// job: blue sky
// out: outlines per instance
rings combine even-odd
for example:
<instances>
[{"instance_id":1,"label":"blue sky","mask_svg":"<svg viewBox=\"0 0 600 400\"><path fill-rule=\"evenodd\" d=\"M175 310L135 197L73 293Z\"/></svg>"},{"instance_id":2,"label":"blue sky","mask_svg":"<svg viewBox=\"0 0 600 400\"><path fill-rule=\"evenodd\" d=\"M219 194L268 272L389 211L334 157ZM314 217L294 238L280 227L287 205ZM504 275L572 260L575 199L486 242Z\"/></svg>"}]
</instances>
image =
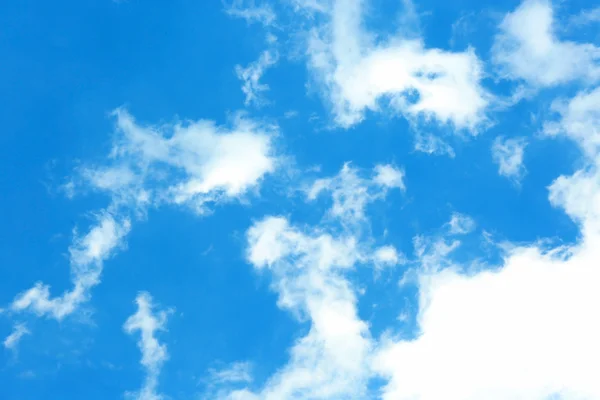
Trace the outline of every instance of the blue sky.
<instances>
[{"instance_id":1,"label":"blue sky","mask_svg":"<svg viewBox=\"0 0 600 400\"><path fill-rule=\"evenodd\" d=\"M97 1L50 3L23 1L5 5L0 16L0 85L2 130L0 144L0 399L274 400L303 399L461 400L474 399L600 399L598 376L600 218L600 10L588 1L551 2L536 0L518 2L345 0Z\"/></svg>"}]
</instances>

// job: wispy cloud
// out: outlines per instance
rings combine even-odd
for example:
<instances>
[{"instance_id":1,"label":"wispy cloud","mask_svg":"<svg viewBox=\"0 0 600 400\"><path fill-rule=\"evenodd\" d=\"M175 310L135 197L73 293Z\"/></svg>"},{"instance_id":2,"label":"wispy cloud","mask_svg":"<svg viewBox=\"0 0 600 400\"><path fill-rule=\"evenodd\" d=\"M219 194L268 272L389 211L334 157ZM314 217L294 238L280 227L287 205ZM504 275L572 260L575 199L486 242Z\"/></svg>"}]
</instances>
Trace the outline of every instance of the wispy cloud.
<instances>
[{"instance_id":1,"label":"wispy cloud","mask_svg":"<svg viewBox=\"0 0 600 400\"><path fill-rule=\"evenodd\" d=\"M453 213L449 222L448 221L449 230L450 234L459 235L467 234L471 232L475 229L476 225L475 221L470 217L466 215L454 212L456 213Z\"/></svg>"},{"instance_id":2,"label":"wispy cloud","mask_svg":"<svg viewBox=\"0 0 600 400\"><path fill-rule=\"evenodd\" d=\"M265 104L266 100L262 96L263 93L269 90L269 85L260 82L265 70L277 63L279 55L275 49L268 49L261 54L258 60L248 65L247 67L237 66L235 70L238 78L243 82L242 90L245 95L245 104L248 105L260 106Z\"/></svg>"},{"instance_id":3,"label":"wispy cloud","mask_svg":"<svg viewBox=\"0 0 600 400\"><path fill-rule=\"evenodd\" d=\"M139 339L137 343L142 355L141 364L147 374L141 389L137 392L127 392L126 397L139 400L159 400L165 397L158 393L158 378L162 367L168 358L167 345L161 344L156 336L157 332L166 330L167 315L167 311L153 311L152 297L147 292L142 292L136 297L137 312L128 318L123 327L126 332L131 335L139 333Z\"/></svg>"},{"instance_id":4,"label":"wispy cloud","mask_svg":"<svg viewBox=\"0 0 600 400\"><path fill-rule=\"evenodd\" d=\"M225 11L230 16L243 19L250 24L255 23L259 23L265 26L272 26L275 22L277 17L271 6L266 1L257 4L256 0L223 0Z\"/></svg>"},{"instance_id":5,"label":"wispy cloud","mask_svg":"<svg viewBox=\"0 0 600 400\"><path fill-rule=\"evenodd\" d=\"M14 352L17 352L19 344L21 340L25 335L29 335L31 331L29 331L24 323L18 323L14 325L13 330L9 336L5 338L3 344L5 348Z\"/></svg>"},{"instance_id":6,"label":"wispy cloud","mask_svg":"<svg viewBox=\"0 0 600 400\"><path fill-rule=\"evenodd\" d=\"M493 160L498 166L498 173L502 176L509 178L518 184L526 173L526 169L523 163L524 161L524 155L527 144L527 140L523 137L517 138L511 138L499 137L494 140L492 147L492 156Z\"/></svg>"},{"instance_id":7,"label":"wispy cloud","mask_svg":"<svg viewBox=\"0 0 600 400\"><path fill-rule=\"evenodd\" d=\"M333 202L332 206L329 211L329 216L336 219L347 225L362 223L365 218L365 208L371 202L385 196L389 189L398 189L405 190L404 178L405 174L403 170L388 164L377 165L373 170L373 175L371 179L360 176L359 171L347 162L335 177L318 179L311 184L307 191L307 199L312 202L321 194L330 192Z\"/></svg>"},{"instance_id":8,"label":"wispy cloud","mask_svg":"<svg viewBox=\"0 0 600 400\"><path fill-rule=\"evenodd\" d=\"M19 312L29 310L40 316L46 315L60 320L75 311L78 306L89 299L91 289L99 283L104 263L119 247L124 245L125 236L129 233L131 224L128 218L118 220L112 213L105 211L97 217L97 223L82 237L75 234L73 242L69 249L71 270L71 276L73 288L66 291L60 296L52 298L50 292L50 286L39 282L32 288L18 295L11 304L12 311Z\"/></svg>"}]
</instances>

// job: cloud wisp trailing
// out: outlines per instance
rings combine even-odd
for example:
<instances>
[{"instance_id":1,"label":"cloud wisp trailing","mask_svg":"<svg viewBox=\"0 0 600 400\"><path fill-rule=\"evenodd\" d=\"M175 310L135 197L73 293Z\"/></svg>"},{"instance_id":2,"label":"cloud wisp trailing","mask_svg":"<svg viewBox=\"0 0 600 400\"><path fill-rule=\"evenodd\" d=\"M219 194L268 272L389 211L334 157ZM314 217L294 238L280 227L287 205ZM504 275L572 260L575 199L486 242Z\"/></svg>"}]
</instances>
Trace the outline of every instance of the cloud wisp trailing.
<instances>
[{"instance_id":1,"label":"cloud wisp trailing","mask_svg":"<svg viewBox=\"0 0 600 400\"><path fill-rule=\"evenodd\" d=\"M160 400L166 398L158 392L158 380L161 369L163 365L168 359L168 355L167 346L159 342L157 335L158 332L166 330L166 325L168 313L162 310L155 312L152 298L148 292L141 292L136 298L137 309L136 313L130 316L122 327L128 335L140 334L137 344L142 354L141 364L146 374L144 382L141 389L136 392L127 392L126 397L131 399L140 400Z\"/></svg>"}]
</instances>

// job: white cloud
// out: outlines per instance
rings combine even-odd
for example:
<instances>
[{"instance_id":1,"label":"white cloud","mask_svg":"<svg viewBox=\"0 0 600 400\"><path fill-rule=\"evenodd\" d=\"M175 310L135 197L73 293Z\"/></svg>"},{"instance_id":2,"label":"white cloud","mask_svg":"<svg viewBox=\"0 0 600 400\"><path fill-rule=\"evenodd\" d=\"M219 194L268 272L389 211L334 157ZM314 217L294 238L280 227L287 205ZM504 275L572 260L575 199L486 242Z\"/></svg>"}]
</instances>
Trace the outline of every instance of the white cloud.
<instances>
[{"instance_id":1,"label":"white cloud","mask_svg":"<svg viewBox=\"0 0 600 400\"><path fill-rule=\"evenodd\" d=\"M16 352L19 344L21 340L25 335L29 335L31 331L29 331L24 323L18 323L14 325L12 333L7 337L5 339L3 343L4 347L9 350Z\"/></svg>"},{"instance_id":2,"label":"white cloud","mask_svg":"<svg viewBox=\"0 0 600 400\"><path fill-rule=\"evenodd\" d=\"M58 297L51 298L49 286L39 282L32 288L18 295L10 306L12 310L18 312L29 310L41 316L45 315L60 320L71 313L82 303L89 299L91 289L99 283L104 261L110 257L118 247L123 245L125 237L130 229L130 219L117 220L111 213L105 212L98 217L98 221L85 236L81 237L76 236L69 250L70 255L71 275L73 287Z\"/></svg>"},{"instance_id":3,"label":"white cloud","mask_svg":"<svg viewBox=\"0 0 600 400\"><path fill-rule=\"evenodd\" d=\"M153 312L152 298L147 292L142 292L137 296L136 301L138 309L133 315L128 318L123 327L126 333L132 335L139 331L140 336L137 344L142 354L141 363L146 373L145 381L139 392L132 393L128 392L126 396L133 399L140 400L159 400L165 397L157 392L158 380L161 369L164 363L168 358L168 354L166 345L159 342L156 336L156 332L166 330L167 312L163 311Z\"/></svg>"},{"instance_id":4,"label":"white cloud","mask_svg":"<svg viewBox=\"0 0 600 400\"><path fill-rule=\"evenodd\" d=\"M69 250L73 288L52 299L49 286L40 282L17 296L11 305L12 312L28 311L60 320L69 315L90 298L90 290L100 282L103 264L116 250L124 245L126 236L131 228L132 216L143 216L149 207L165 204L186 205L201 214L208 211L208 205L241 197L250 190L256 189L265 175L274 172L279 162L275 154L273 139L278 134L275 126L255 122L239 115L234 118L231 128L217 126L211 121L204 120L158 126L141 126L125 109L116 109L113 114L116 119L116 134L112 149L104 164L83 167L71 188L74 192L85 186L110 194L110 205L98 214L98 220L82 238L76 234Z\"/></svg>"},{"instance_id":5,"label":"white cloud","mask_svg":"<svg viewBox=\"0 0 600 400\"><path fill-rule=\"evenodd\" d=\"M430 154L442 155L446 154L452 158L456 156L453 148L447 143L442 139L432 134L426 133L427 134L417 132L415 136L415 141L414 146L416 151L425 152L423 153Z\"/></svg>"},{"instance_id":6,"label":"white cloud","mask_svg":"<svg viewBox=\"0 0 600 400\"><path fill-rule=\"evenodd\" d=\"M579 93L573 98L568 100L562 99L555 101L552 106L553 110L559 114L561 120L549 122L544 125L544 132L549 135L563 134L569 137L578 143L584 151L586 156L593 159L600 151L600 86L592 90L584 90Z\"/></svg>"},{"instance_id":7,"label":"white cloud","mask_svg":"<svg viewBox=\"0 0 600 400\"><path fill-rule=\"evenodd\" d=\"M524 152L527 145L527 140L524 138L513 138L507 139L503 137L497 137L494 141L492 147L492 156L493 160L499 167L498 173L503 176L513 179L515 182L519 182L526 172L526 170L523 164Z\"/></svg>"},{"instance_id":8,"label":"white cloud","mask_svg":"<svg viewBox=\"0 0 600 400\"><path fill-rule=\"evenodd\" d=\"M322 399L363 398L367 395L369 375L368 360L373 344L367 324L358 315L356 289L344 275L358 264L372 263L378 266L387 266L401 262L401 255L393 246L384 246L374 250L370 248L372 241L361 227L368 223L364 214L364 208L368 203L383 197L388 188L401 186L400 171L390 166L375 168L372 179L361 178L358 170L346 163L336 177L317 180L308 191L308 198L312 199L324 192L331 193L333 205L329 212L330 218L317 227L301 228L291 225L286 217L271 216L255 223L247 232L247 258L256 270L271 275L272 289L278 294L278 306L291 312L299 322L309 322L310 328L306 335L296 340L290 351L289 361L264 383L260 390L241 389L230 391L223 395L222 399ZM336 224L342 221L342 229Z\"/></svg>"},{"instance_id":9,"label":"white cloud","mask_svg":"<svg viewBox=\"0 0 600 400\"><path fill-rule=\"evenodd\" d=\"M268 217L253 226L248 232L248 260L259 270L268 269L272 275L273 289L279 294L278 305L292 312L301 321L308 319L311 325L309 333L297 341L292 348L288 364L270 378L256 398L265 399L316 398L344 398L348 396L359 396L365 392L367 376L363 367L371 345L367 324L358 318L356 307L357 300L350 284L343 276L343 271L353 267L362 256L354 237L350 236L334 237L318 231L303 232L292 226L283 217Z\"/></svg>"},{"instance_id":10,"label":"white cloud","mask_svg":"<svg viewBox=\"0 0 600 400\"><path fill-rule=\"evenodd\" d=\"M390 245L386 245L376 249L373 255L373 261L376 267L382 268L383 267L394 266L406 262L405 257L402 253L399 253L395 247Z\"/></svg>"},{"instance_id":11,"label":"white cloud","mask_svg":"<svg viewBox=\"0 0 600 400\"><path fill-rule=\"evenodd\" d=\"M259 23L265 26L272 26L275 22L277 17L270 5L265 2L257 5L255 0L232 0L231 3L225 5L225 12L230 16L243 19L250 24L255 23Z\"/></svg>"},{"instance_id":12,"label":"white cloud","mask_svg":"<svg viewBox=\"0 0 600 400\"><path fill-rule=\"evenodd\" d=\"M374 182L382 186L390 188L398 188L402 190L406 190L404 180L405 174L403 170L395 168L394 166L388 165L377 165L374 170L376 174L374 178Z\"/></svg>"},{"instance_id":13,"label":"white cloud","mask_svg":"<svg viewBox=\"0 0 600 400\"><path fill-rule=\"evenodd\" d=\"M277 127L270 125L260 124L240 116L236 116L231 129L216 126L212 121L202 120L181 124L165 125L158 127L139 125L127 111L119 109L115 111L117 128L120 135L115 142L111 153L112 163L109 167L121 170L135 171L137 178L129 181L130 185L126 188L119 188L113 195L123 196L131 203L137 203L140 192L152 196L151 201L155 203L187 204L200 213L205 212L207 203L229 198L235 198L256 187L265 175L274 171L277 165L272 141L277 132Z\"/></svg>"},{"instance_id":14,"label":"white cloud","mask_svg":"<svg viewBox=\"0 0 600 400\"><path fill-rule=\"evenodd\" d=\"M278 59L278 54L276 50L272 49L269 49L262 52L258 60L250 64L244 68L238 65L235 70L238 78L243 82L242 90L245 95L245 104L258 106L263 105L265 101L262 97L262 93L269 90L269 86L260 82L265 70L277 63Z\"/></svg>"},{"instance_id":15,"label":"white cloud","mask_svg":"<svg viewBox=\"0 0 600 400\"><path fill-rule=\"evenodd\" d=\"M319 179L312 184L307 193L308 199L312 201L324 192L330 192L333 200L333 204L328 214L346 224L355 224L365 221L365 208L371 202L385 196L389 188L398 188L405 191L404 180L404 171L390 165L377 165L373 171L374 176L370 179L362 178L357 169L353 168L350 163L346 163L336 177Z\"/></svg>"},{"instance_id":16,"label":"white cloud","mask_svg":"<svg viewBox=\"0 0 600 400\"><path fill-rule=\"evenodd\" d=\"M536 87L552 86L578 80L590 82L600 79L600 49L590 43L581 44L569 41L560 40L555 33L553 10L549 1L541 0L526 0L513 12L507 14L500 25L500 33L496 36L494 45L492 50L494 63L498 66L501 75L510 79L521 79Z\"/></svg>"},{"instance_id":17,"label":"white cloud","mask_svg":"<svg viewBox=\"0 0 600 400\"><path fill-rule=\"evenodd\" d=\"M483 74L482 65L472 49L461 52L451 52L438 49L427 49L421 40L404 38L400 36L377 42L372 34L363 30L363 0L335 0L323 11L329 22L314 29L309 44L309 66L323 90L324 97L331 103L336 123L341 126L348 127L358 123L363 119L366 111L380 111L384 100L389 100L389 106L397 112L412 120L424 119L437 121L443 124L452 124L455 128L476 131L486 119L484 112L491 98L480 85Z\"/></svg>"},{"instance_id":18,"label":"white cloud","mask_svg":"<svg viewBox=\"0 0 600 400\"><path fill-rule=\"evenodd\" d=\"M549 199L554 206L561 207L582 229L579 243L551 248L537 244L516 246L506 250L502 266L494 269L470 269L468 265L457 265L449 257L460 243L443 240L426 241L422 237L414 243L421 266L416 275L419 288L418 336L412 339L389 337L380 342L372 366L379 375L389 380L382 391L382 399L446 399L450 400L489 399L585 399L600 398L600 382L596 377L597 361L600 357L600 321L597 317L597 306L600 302L600 272L597 261L600 257L600 172L598 168L598 153L581 132L598 130L599 122L591 105L600 103L585 90L569 102L557 126L585 149L584 167L571 176L560 176L549 188Z\"/></svg>"},{"instance_id":19,"label":"white cloud","mask_svg":"<svg viewBox=\"0 0 600 400\"><path fill-rule=\"evenodd\" d=\"M449 224L449 230L451 234L459 235L464 234L470 233L474 230L476 225L474 220L470 217L466 215L454 212L456 213L452 213L451 219L448 224Z\"/></svg>"}]
</instances>

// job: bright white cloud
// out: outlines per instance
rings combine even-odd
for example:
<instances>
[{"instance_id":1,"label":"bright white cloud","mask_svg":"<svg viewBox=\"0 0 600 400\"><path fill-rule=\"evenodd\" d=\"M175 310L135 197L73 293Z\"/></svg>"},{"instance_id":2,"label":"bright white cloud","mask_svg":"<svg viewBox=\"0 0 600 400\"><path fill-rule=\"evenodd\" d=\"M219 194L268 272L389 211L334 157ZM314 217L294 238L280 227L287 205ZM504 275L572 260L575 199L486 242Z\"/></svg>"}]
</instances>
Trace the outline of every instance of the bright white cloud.
<instances>
[{"instance_id":1,"label":"bright white cloud","mask_svg":"<svg viewBox=\"0 0 600 400\"><path fill-rule=\"evenodd\" d=\"M287 218L271 216L255 223L247 232L248 249L247 258L257 271L271 274L272 288L278 295L278 307L289 311L301 322L307 322L311 325L308 333L296 341L291 348L289 362L270 378L258 392L242 389L227 392L226 399L264 399L268 400L291 399L326 399L363 398L367 396L369 375L368 360L373 344L367 324L358 317L356 290L344 274L358 264L371 262L377 266L388 266L402 262L402 255L391 245L372 250L370 237L366 237L361 226L368 223L365 218L364 209L368 203L383 197L388 189L402 187L402 175L399 170L390 166L377 166L371 179L362 178L358 170L346 164L336 177L317 180L308 191L308 198L313 199L324 192L331 194L334 203L328 213L333 220L327 219L318 227L302 229L291 225ZM342 221L342 231L338 229L337 221Z\"/></svg>"},{"instance_id":2,"label":"bright white cloud","mask_svg":"<svg viewBox=\"0 0 600 400\"><path fill-rule=\"evenodd\" d=\"M576 140L586 154L584 167L571 176L560 176L548 189L551 204L564 209L581 227L582 237L579 243L548 249L537 245L517 246L507 250L501 267L490 270L454 264L449 256L460 244L442 239L426 241L422 237L414 243L422 266L416 275L419 288L418 336L413 339L386 337L379 345L371 367L389 382L383 388L382 399L446 399L450 400L489 399L600 399L600 382L596 377L597 361L600 356L600 321L597 317L597 306L600 302L600 272L597 261L600 257L600 175L597 149L589 144L589 138L581 133L588 130L592 137L600 125L593 104L600 104L590 92L584 91L568 102L556 127Z\"/></svg>"},{"instance_id":3,"label":"bright white cloud","mask_svg":"<svg viewBox=\"0 0 600 400\"><path fill-rule=\"evenodd\" d=\"M123 246L125 238L130 229L130 219L117 220L110 212L105 212L98 217L98 221L85 236L81 237L76 235L69 250L70 255L71 275L73 287L58 297L51 298L49 286L39 282L32 288L18 295L10 306L13 311L19 312L27 310L41 316L47 316L60 320L70 314L81 304L89 299L91 289L99 283L104 261L110 257L118 247Z\"/></svg>"},{"instance_id":4,"label":"bright white cloud","mask_svg":"<svg viewBox=\"0 0 600 400\"><path fill-rule=\"evenodd\" d=\"M456 213L452 213L451 219L448 224L450 233L456 235L466 234L472 232L475 228L476 224L474 220L470 217L466 215L454 212Z\"/></svg>"},{"instance_id":5,"label":"bright white cloud","mask_svg":"<svg viewBox=\"0 0 600 400\"><path fill-rule=\"evenodd\" d=\"M160 343L156 335L158 331L166 331L167 312L163 311L153 312L152 298L147 292L142 292L136 297L137 312L128 318L123 327L126 333L131 335L139 333L139 339L137 343L142 355L141 363L146 373L145 380L141 389L136 393L129 392L125 395L129 398L137 400L157 400L164 399L164 396L157 392L158 386L158 379L162 366L168 358L167 345Z\"/></svg>"},{"instance_id":6,"label":"bright white cloud","mask_svg":"<svg viewBox=\"0 0 600 400\"><path fill-rule=\"evenodd\" d=\"M142 201L159 204L164 203L187 204L200 213L205 212L207 203L238 197L257 186L265 175L275 171L277 160L274 154L273 139L277 132L277 127L254 122L241 116L236 117L231 129L216 126L212 121L201 120L182 124L165 125L158 127L139 125L127 111L119 109L114 112L119 135L114 144L111 154L111 165L107 167L115 171L127 171L127 177L134 171L135 179L119 179L128 185L108 188L114 196L122 198L131 204L136 204ZM97 189L107 189L97 185Z\"/></svg>"},{"instance_id":7,"label":"bright white cloud","mask_svg":"<svg viewBox=\"0 0 600 400\"><path fill-rule=\"evenodd\" d=\"M343 276L343 271L353 267L362 257L355 238L351 236L334 237L320 232L304 232L290 225L286 219L281 217L268 217L254 225L248 232L248 260L259 270L269 269L273 280L273 289L279 294L278 305L290 311L302 321L309 319L311 327L309 333L295 343L291 350L289 363L270 379L256 396L261 399L342 398L364 394L366 390L367 375L364 366L371 345L367 324L358 318L356 307L357 300L351 285Z\"/></svg>"},{"instance_id":8,"label":"bright white cloud","mask_svg":"<svg viewBox=\"0 0 600 400\"><path fill-rule=\"evenodd\" d=\"M521 79L536 87L552 86L577 80L588 81L597 81L600 77L600 49L589 42L581 44L559 39L555 33L553 9L549 1L543 0L525 0L516 10L506 15L502 22L492 50L494 63L498 66L501 75L510 79Z\"/></svg>"},{"instance_id":9,"label":"bright white cloud","mask_svg":"<svg viewBox=\"0 0 600 400\"><path fill-rule=\"evenodd\" d=\"M392 379L385 389L383 399L505 399L509 398L546 399L556 396L567 399L599 398L600 390L594 366L600 354L597 338L600 333L600 323L594 316L595 305L600 299L596 286L600 281L600 275L593 261L600 256L596 250L586 245L577 249L571 259L564 261L556 255L543 254L533 248L515 250L508 255L503 268L498 272L482 272L474 276L466 276L449 269L420 279L420 293L419 328L422 333L415 341L385 342L375 362L375 368Z\"/></svg>"},{"instance_id":10,"label":"bright white cloud","mask_svg":"<svg viewBox=\"0 0 600 400\"><path fill-rule=\"evenodd\" d=\"M14 325L13 330L10 335L6 337L3 343L4 347L9 350L16 352L19 344L21 340L25 335L29 335L31 331L29 331L24 323L18 323Z\"/></svg>"},{"instance_id":11,"label":"bright white cloud","mask_svg":"<svg viewBox=\"0 0 600 400\"><path fill-rule=\"evenodd\" d=\"M494 140L492 147L492 156L493 160L499 167L498 173L503 176L508 177L518 183L524 175L526 170L523 164L524 152L527 145L527 142L525 138L512 138L508 139L503 137L499 137Z\"/></svg>"},{"instance_id":12,"label":"bright white cloud","mask_svg":"<svg viewBox=\"0 0 600 400\"><path fill-rule=\"evenodd\" d=\"M475 132L482 123L486 121L485 110L491 98L480 85L483 74L482 65L472 49L461 52L452 52L426 48L421 40L404 38L400 36L377 42L372 34L363 30L363 0L333 0L329 7L323 9L325 17L329 21L326 25L315 28L309 44L309 67L324 90L324 97L331 103L337 125L348 127L360 122L364 117L366 111L380 111L384 105L382 100L389 99L388 105L394 110L412 120L434 120L443 124L450 124L459 129L465 129Z\"/></svg>"},{"instance_id":13,"label":"bright white cloud","mask_svg":"<svg viewBox=\"0 0 600 400\"><path fill-rule=\"evenodd\" d=\"M269 85L259 82L266 70L278 62L278 52L272 49L263 51L258 60L250 64L246 67L236 66L236 72L237 76L243 83L242 90L245 95L245 104L258 106L263 105L265 101L262 97L262 93L269 90Z\"/></svg>"}]
</instances>

